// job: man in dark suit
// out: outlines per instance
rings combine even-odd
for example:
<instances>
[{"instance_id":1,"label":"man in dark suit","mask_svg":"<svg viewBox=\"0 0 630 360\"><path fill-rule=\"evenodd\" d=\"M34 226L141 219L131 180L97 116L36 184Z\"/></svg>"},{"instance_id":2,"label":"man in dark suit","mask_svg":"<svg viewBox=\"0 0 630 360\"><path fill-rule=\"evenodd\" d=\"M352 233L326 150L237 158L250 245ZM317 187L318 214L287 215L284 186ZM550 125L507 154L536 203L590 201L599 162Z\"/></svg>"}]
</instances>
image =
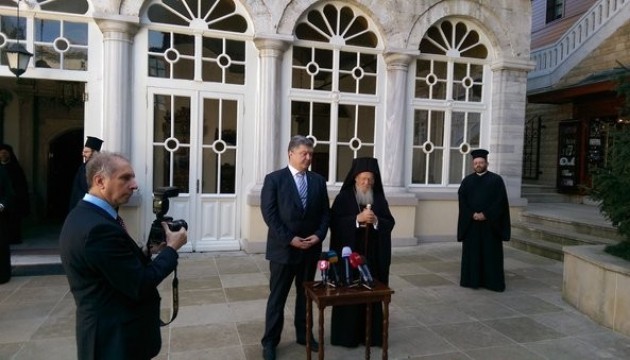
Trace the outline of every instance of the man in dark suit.
<instances>
[{"instance_id":1,"label":"man in dark suit","mask_svg":"<svg viewBox=\"0 0 630 360\"><path fill-rule=\"evenodd\" d=\"M322 243L327 233L329 222L329 202L325 180L321 175L308 171L313 155L313 142L307 138L299 135L292 138L288 147L288 166L280 170L268 174L265 178L261 194L261 211L268 228L266 258L270 263L270 293L267 304L264 336L261 341L263 348L263 357L267 360L276 358L276 348L280 341L284 317L284 307L293 281L296 291L295 314L294 323L297 343L306 345L306 301L302 282L314 280L317 262L321 253ZM318 348L317 344L311 339L314 351Z\"/></svg>"},{"instance_id":2,"label":"man in dark suit","mask_svg":"<svg viewBox=\"0 0 630 360\"><path fill-rule=\"evenodd\" d=\"M150 359L159 353L161 346L160 323L160 298L156 286L177 267L177 251L188 241L185 228L173 233L163 224L167 242L161 245L159 254L152 260L149 254L142 251L126 231L124 224L117 214L117 209L126 203L137 188L134 172L128 160L119 154L104 152L93 156L86 168L89 187L89 191L67 217L60 235L61 258L77 308L76 313L76 334L78 359L120 359L139 360Z\"/></svg>"}]
</instances>

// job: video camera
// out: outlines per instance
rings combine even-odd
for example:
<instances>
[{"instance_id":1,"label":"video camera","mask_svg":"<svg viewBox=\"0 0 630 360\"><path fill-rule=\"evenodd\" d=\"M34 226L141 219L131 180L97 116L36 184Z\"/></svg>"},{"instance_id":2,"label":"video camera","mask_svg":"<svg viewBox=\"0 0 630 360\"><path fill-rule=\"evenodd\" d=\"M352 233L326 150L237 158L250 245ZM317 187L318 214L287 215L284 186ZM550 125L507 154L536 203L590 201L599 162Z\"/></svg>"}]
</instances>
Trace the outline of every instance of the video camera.
<instances>
[{"instance_id":1,"label":"video camera","mask_svg":"<svg viewBox=\"0 0 630 360\"><path fill-rule=\"evenodd\" d=\"M149 247L154 246L158 246L166 241L166 235L161 224L162 222L166 222L170 230L175 232L180 230L182 227L188 230L188 225L184 219L173 220L173 218L165 215L169 209L169 198L178 196L180 192L179 187L158 187L153 194L153 213L156 214L156 219L152 222L147 244Z\"/></svg>"}]
</instances>

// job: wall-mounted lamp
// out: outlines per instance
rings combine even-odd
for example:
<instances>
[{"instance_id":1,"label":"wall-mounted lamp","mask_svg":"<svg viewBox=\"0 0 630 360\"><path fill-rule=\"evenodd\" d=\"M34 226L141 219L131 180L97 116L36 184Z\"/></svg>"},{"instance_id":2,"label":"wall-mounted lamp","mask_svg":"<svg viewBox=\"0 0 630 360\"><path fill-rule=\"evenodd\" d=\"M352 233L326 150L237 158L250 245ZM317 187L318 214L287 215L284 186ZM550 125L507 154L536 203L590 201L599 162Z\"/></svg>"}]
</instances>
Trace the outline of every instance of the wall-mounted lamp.
<instances>
[{"instance_id":1,"label":"wall-mounted lamp","mask_svg":"<svg viewBox=\"0 0 630 360\"><path fill-rule=\"evenodd\" d=\"M17 7L17 42L6 47L5 51L6 53L8 64L10 71L14 73L18 77L23 74L26 70L29 62L33 54L27 51L25 47L20 43L20 34L23 34L22 29L20 25L20 15L19 17L20 1L22 0L18 0Z\"/></svg>"}]
</instances>

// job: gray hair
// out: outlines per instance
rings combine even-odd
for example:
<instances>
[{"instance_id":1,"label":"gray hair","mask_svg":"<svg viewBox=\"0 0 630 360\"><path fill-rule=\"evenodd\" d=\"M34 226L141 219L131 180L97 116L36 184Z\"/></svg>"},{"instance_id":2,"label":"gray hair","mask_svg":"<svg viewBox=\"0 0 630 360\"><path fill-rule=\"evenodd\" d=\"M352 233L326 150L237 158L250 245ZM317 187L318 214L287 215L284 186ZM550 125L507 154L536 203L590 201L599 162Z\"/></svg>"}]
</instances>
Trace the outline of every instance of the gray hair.
<instances>
[{"instance_id":1,"label":"gray hair","mask_svg":"<svg viewBox=\"0 0 630 360\"><path fill-rule=\"evenodd\" d=\"M120 160L129 163L129 161L126 157L119 153L103 151L94 154L86 164L86 173L88 188L92 188L92 179L97 175L101 175L108 178L117 170Z\"/></svg>"},{"instance_id":2,"label":"gray hair","mask_svg":"<svg viewBox=\"0 0 630 360\"><path fill-rule=\"evenodd\" d=\"M314 142L309 138L305 136L301 135L296 135L291 138L291 139L288 146L288 151L291 151L303 145L313 149L314 146Z\"/></svg>"}]
</instances>

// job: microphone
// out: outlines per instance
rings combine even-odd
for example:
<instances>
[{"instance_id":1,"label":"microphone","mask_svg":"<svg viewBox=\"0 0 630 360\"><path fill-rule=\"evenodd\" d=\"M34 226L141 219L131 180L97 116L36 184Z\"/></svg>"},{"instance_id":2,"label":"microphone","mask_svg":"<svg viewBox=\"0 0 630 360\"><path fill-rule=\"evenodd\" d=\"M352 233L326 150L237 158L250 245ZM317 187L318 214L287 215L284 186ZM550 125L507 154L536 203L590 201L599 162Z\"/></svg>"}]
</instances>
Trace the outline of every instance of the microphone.
<instances>
[{"instance_id":1,"label":"microphone","mask_svg":"<svg viewBox=\"0 0 630 360\"><path fill-rule=\"evenodd\" d=\"M318 268L320 269L321 273L321 278L322 278L321 282L325 285L328 281L327 277L329 264L328 260L325 259L326 255L326 253L322 253L318 262Z\"/></svg>"},{"instance_id":2,"label":"microphone","mask_svg":"<svg viewBox=\"0 0 630 360\"><path fill-rule=\"evenodd\" d=\"M366 284L371 286L373 283L373 279L369 270L369 269L365 263L365 258L357 253L353 251L350 257L350 263L353 268L357 268L359 271L361 276L361 280Z\"/></svg>"},{"instance_id":3,"label":"microphone","mask_svg":"<svg viewBox=\"0 0 630 360\"><path fill-rule=\"evenodd\" d=\"M368 284L373 286L374 280L368 267L366 258L364 256L360 256L360 270L362 267L364 271L368 280Z\"/></svg>"},{"instance_id":4,"label":"microphone","mask_svg":"<svg viewBox=\"0 0 630 360\"><path fill-rule=\"evenodd\" d=\"M341 283L339 275L337 271L338 258L337 254L334 250L330 250L327 254L329 265L332 270L332 271L334 278L334 283L338 285Z\"/></svg>"},{"instance_id":5,"label":"microphone","mask_svg":"<svg viewBox=\"0 0 630 360\"><path fill-rule=\"evenodd\" d=\"M344 264L345 270L345 277L346 285L350 285L351 283L351 276L350 269L349 258L352 252L351 248L347 246L346 246L342 248L342 256Z\"/></svg>"}]
</instances>

